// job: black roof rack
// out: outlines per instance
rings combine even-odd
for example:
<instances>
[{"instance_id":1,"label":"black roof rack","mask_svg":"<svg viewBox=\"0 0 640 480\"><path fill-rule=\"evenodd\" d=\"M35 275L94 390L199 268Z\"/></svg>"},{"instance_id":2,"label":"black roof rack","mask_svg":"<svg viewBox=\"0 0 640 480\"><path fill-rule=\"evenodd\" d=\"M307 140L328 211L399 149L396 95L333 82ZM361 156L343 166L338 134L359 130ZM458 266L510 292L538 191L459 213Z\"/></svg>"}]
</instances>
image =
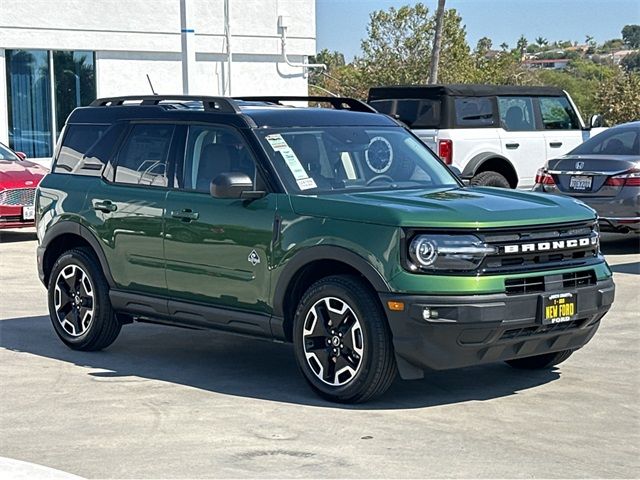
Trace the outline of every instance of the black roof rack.
<instances>
[{"instance_id":1,"label":"black roof rack","mask_svg":"<svg viewBox=\"0 0 640 480\"><path fill-rule=\"evenodd\" d=\"M332 105L335 109L340 110L347 109L352 111L372 113L378 113L374 108L359 100L347 97L317 96L245 96L241 97L233 97L237 100L248 101L264 102L283 105L283 101L317 102L328 103Z\"/></svg>"},{"instance_id":2,"label":"black roof rack","mask_svg":"<svg viewBox=\"0 0 640 480\"><path fill-rule=\"evenodd\" d=\"M161 102L174 100L179 102L188 101L202 102L205 111L214 111L224 113L239 113L241 112L237 104L231 98L223 97L184 95L135 95L131 96L110 97L100 98L93 101L89 106L115 106L124 105L125 102L130 102L139 101L141 105L157 105Z\"/></svg>"}]
</instances>

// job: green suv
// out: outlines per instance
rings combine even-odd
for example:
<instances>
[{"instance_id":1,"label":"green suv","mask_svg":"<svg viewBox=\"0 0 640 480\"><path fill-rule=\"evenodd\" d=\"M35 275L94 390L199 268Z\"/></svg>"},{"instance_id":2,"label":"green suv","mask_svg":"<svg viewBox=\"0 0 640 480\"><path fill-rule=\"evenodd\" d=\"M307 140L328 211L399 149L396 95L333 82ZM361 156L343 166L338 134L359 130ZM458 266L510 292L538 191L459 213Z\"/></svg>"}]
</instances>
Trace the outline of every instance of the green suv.
<instances>
[{"instance_id":1,"label":"green suv","mask_svg":"<svg viewBox=\"0 0 640 480\"><path fill-rule=\"evenodd\" d=\"M124 324L140 321L231 332L293 343L296 360L306 381L321 397L340 402L362 402L385 392L398 373L405 379L422 378L426 369L447 369L503 360L515 368L552 368L589 341L615 298L612 274L599 250L599 235L595 211L570 198L490 188L468 188L414 135L395 120L349 98L307 97L224 98L220 97L148 96L100 99L70 115L55 154L52 172L41 181L36 198L39 274L48 291L49 310L54 330L65 344L76 350L100 350L114 342ZM318 102L315 108L285 106L292 100Z\"/></svg>"}]
</instances>

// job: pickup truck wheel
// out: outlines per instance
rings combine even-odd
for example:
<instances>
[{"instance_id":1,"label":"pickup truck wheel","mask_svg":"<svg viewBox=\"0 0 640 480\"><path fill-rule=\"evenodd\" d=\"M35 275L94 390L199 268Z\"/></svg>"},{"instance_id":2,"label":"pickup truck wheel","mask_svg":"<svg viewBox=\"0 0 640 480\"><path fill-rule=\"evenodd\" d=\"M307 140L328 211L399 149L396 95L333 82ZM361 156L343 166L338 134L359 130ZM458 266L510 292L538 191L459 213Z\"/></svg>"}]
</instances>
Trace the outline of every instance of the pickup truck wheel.
<instances>
[{"instance_id":1,"label":"pickup truck wheel","mask_svg":"<svg viewBox=\"0 0 640 480\"><path fill-rule=\"evenodd\" d=\"M470 181L470 185L475 186L485 186L505 188L511 188L511 187L508 181L502 174L492 171L484 171L472 177Z\"/></svg>"},{"instance_id":2,"label":"pickup truck wheel","mask_svg":"<svg viewBox=\"0 0 640 480\"><path fill-rule=\"evenodd\" d=\"M383 311L375 294L356 276L340 275L325 278L312 285L303 296L295 313L293 335L295 352L298 365L310 386L321 396L332 401L347 403L363 402L380 395L388 389L397 373L390 331Z\"/></svg>"},{"instance_id":3,"label":"pickup truck wheel","mask_svg":"<svg viewBox=\"0 0 640 480\"><path fill-rule=\"evenodd\" d=\"M557 352L522 358L519 359L507 360L506 363L514 368L523 369L547 369L559 364L569 358L573 352L573 350L565 350L563 351Z\"/></svg>"},{"instance_id":4,"label":"pickup truck wheel","mask_svg":"<svg viewBox=\"0 0 640 480\"><path fill-rule=\"evenodd\" d=\"M108 294L109 288L98 262L90 250L83 248L76 248L63 253L55 262L50 276L48 288L48 300L50 316L54 329L61 340L72 349L88 351L100 350L110 345L119 334L121 326L112 309Z\"/></svg>"}]
</instances>

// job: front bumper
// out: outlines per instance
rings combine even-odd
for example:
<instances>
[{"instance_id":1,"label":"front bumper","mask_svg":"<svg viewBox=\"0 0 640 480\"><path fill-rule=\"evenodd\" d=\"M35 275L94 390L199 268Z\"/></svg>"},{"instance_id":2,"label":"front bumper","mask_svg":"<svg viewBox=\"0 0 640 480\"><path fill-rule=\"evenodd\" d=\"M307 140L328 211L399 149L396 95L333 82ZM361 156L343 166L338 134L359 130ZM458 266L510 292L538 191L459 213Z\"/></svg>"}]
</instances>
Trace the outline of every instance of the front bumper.
<instances>
[{"instance_id":1,"label":"front bumper","mask_svg":"<svg viewBox=\"0 0 640 480\"><path fill-rule=\"evenodd\" d=\"M421 378L425 369L449 369L525 357L569 349L577 349L585 345L595 333L602 318L613 303L615 286L610 278L591 285L567 290L577 294L577 316L575 321L544 326L540 319L541 314L542 296L553 292L518 294L496 294L453 296L398 295L390 293L380 294L390 324L399 372L404 379ZM391 311L386 302L390 300L404 302L404 311ZM425 320L422 313L425 307L438 311L438 318Z\"/></svg>"}]
</instances>

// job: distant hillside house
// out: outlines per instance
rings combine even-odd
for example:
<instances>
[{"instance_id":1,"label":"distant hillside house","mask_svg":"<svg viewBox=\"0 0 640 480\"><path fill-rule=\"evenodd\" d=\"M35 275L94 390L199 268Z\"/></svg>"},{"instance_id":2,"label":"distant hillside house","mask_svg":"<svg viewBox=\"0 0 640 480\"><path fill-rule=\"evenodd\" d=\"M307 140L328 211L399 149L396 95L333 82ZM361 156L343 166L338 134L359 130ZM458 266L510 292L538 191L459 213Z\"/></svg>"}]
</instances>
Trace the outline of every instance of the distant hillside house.
<instances>
[{"instance_id":1,"label":"distant hillside house","mask_svg":"<svg viewBox=\"0 0 640 480\"><path fill-rule=\"evenodd\" d=\"M565 69L570 61L570 59L528 59L523 62L524 66L531 69L540 68L552 69L561 70Z\"/></svg>"}]
</instances>

